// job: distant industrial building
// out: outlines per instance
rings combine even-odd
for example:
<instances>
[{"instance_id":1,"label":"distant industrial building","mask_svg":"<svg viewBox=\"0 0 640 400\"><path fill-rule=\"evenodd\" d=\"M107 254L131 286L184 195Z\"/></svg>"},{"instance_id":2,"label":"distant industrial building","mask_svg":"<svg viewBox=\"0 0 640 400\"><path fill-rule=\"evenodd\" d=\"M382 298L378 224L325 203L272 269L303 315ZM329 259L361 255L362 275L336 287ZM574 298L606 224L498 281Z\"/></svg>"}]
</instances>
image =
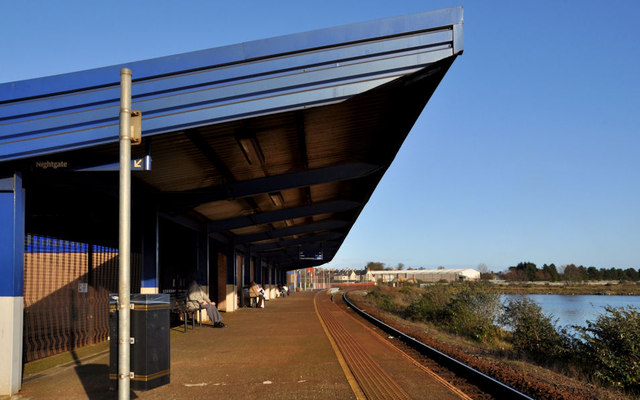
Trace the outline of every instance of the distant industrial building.
<instances>
[{"instance_id":1,"label":"distant industrial building","mask_svg":"<svg viewBox=\"0 0 640 400\"><path fill-rule=\"evenodd\" d=\"M438 269L436 270L394 270L368 271L365 275L365 281L374 282L381 280L386 283L401 282L434 282L445 281L449 282L460 281L475 281L480 279L480 272L473 269Z\"/></svg>"}]
</instances>

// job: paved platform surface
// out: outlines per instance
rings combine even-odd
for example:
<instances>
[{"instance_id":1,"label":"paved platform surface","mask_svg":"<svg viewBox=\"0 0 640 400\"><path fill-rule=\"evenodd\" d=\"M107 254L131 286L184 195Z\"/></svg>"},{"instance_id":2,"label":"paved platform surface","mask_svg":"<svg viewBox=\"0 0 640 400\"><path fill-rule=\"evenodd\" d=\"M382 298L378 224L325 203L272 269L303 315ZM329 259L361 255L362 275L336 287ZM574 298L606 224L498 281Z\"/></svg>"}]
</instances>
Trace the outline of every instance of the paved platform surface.
<instances>
[{"instance_id":1,"label":"paved platform surface","mask_svg":"<svg viewBox=\"0 0 640 400\"><path fill-rule=\"evenodd\" d=\"M272 399L355 399L354 395L312 305L314 293L302 292L267 302L264 309L244 308L232 313L222 313L228 328L218 329L207 326L197 327L185 334L178 328L171 331L171 383L148 391L133 391L130 399L245 399L249 398ZM109 358L108 351L67 365L55 367L31 377L25 376L22 389L12 400L40 399L116 399L117 391L109 391L108 368Z\"/></svg>"},{"instance_id":2,"label":"paved platform surface","mask_svg":"<svg viewBox=\"0 0 640 400\"><path fill-rule=\"evenodd\" d=\"M360 322L360 318L355 318L332 302L324 293L318 293L316 297L317 307L322 318L340 350L362 392L363 397L373 400L391 400L424 399L451 400L457 399L472 400L467 395L454 387L429 369L416 362L388 341L389 335L381 336L365 324Z\"/></svg>"}]
</instances>

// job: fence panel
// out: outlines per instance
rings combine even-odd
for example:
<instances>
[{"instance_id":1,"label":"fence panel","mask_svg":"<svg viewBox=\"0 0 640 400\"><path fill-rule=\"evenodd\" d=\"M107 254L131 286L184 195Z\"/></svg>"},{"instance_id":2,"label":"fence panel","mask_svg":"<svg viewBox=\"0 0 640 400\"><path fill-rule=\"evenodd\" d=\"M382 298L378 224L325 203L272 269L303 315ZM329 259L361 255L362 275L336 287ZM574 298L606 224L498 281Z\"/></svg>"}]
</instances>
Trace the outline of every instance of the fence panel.
<instances>
[{"instance_id":1,"label":"fence panel","mask_svg":"<svg viewBox=\"0 0 640 400\"><path fill-rule=\"evenodd\" d=\"M24 272L24 361L28 362L106 340L109 334L108 317L108 295L118 291L118 251L113 248L30 234L26 236ZM141 254L132 254L132 292L136 293L140 291Z\"/></svg>"}]
</instances>

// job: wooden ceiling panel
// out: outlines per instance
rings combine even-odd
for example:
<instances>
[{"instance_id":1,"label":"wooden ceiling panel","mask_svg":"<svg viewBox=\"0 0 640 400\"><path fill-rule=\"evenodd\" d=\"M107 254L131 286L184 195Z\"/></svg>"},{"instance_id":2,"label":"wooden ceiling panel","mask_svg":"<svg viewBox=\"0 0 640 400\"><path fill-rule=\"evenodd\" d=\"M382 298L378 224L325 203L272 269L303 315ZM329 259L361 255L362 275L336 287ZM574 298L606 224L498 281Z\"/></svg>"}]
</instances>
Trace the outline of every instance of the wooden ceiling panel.
<instances>
[{"instance_id":1,"label":"wooden ceiling panel","mask_svg":"<svg viewBox=\"0 0 640 400\"><path fill-rule=\"evenodd\" d=\"M208 219L212 221L223 220L242 215L248 215L252 212L246 209L246 206L241 201L233 200L223 200L204 204L197 207L194 210Z\"/></svg>"}]
</instances>

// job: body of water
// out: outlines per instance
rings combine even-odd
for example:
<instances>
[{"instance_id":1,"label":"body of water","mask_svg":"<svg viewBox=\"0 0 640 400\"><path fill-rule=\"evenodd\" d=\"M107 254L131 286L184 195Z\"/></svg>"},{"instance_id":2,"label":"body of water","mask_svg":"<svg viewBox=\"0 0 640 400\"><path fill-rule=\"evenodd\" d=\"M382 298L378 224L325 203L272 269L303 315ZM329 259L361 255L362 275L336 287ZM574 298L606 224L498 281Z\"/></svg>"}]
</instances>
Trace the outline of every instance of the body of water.
<instances>
[{"instance_id":1,"label":"body of water","mask_svg":"<svg viewBox=\"0 0 640 400\"><path fill-rule=\"evenodd\" d=\"M534 301L541 307L545 315L553 314L553 320L557 319L557 325L561 327L575 325L586 326L586 320L594 322L597 320L598 316L604 314L606 306L619 307L631 305L640 309L640 296L618 296L596 295L554 295L532 294L526 296ZM519 295L502 295L504 303L512 298L517 298Z\"/></svg>"}]
</instances>

